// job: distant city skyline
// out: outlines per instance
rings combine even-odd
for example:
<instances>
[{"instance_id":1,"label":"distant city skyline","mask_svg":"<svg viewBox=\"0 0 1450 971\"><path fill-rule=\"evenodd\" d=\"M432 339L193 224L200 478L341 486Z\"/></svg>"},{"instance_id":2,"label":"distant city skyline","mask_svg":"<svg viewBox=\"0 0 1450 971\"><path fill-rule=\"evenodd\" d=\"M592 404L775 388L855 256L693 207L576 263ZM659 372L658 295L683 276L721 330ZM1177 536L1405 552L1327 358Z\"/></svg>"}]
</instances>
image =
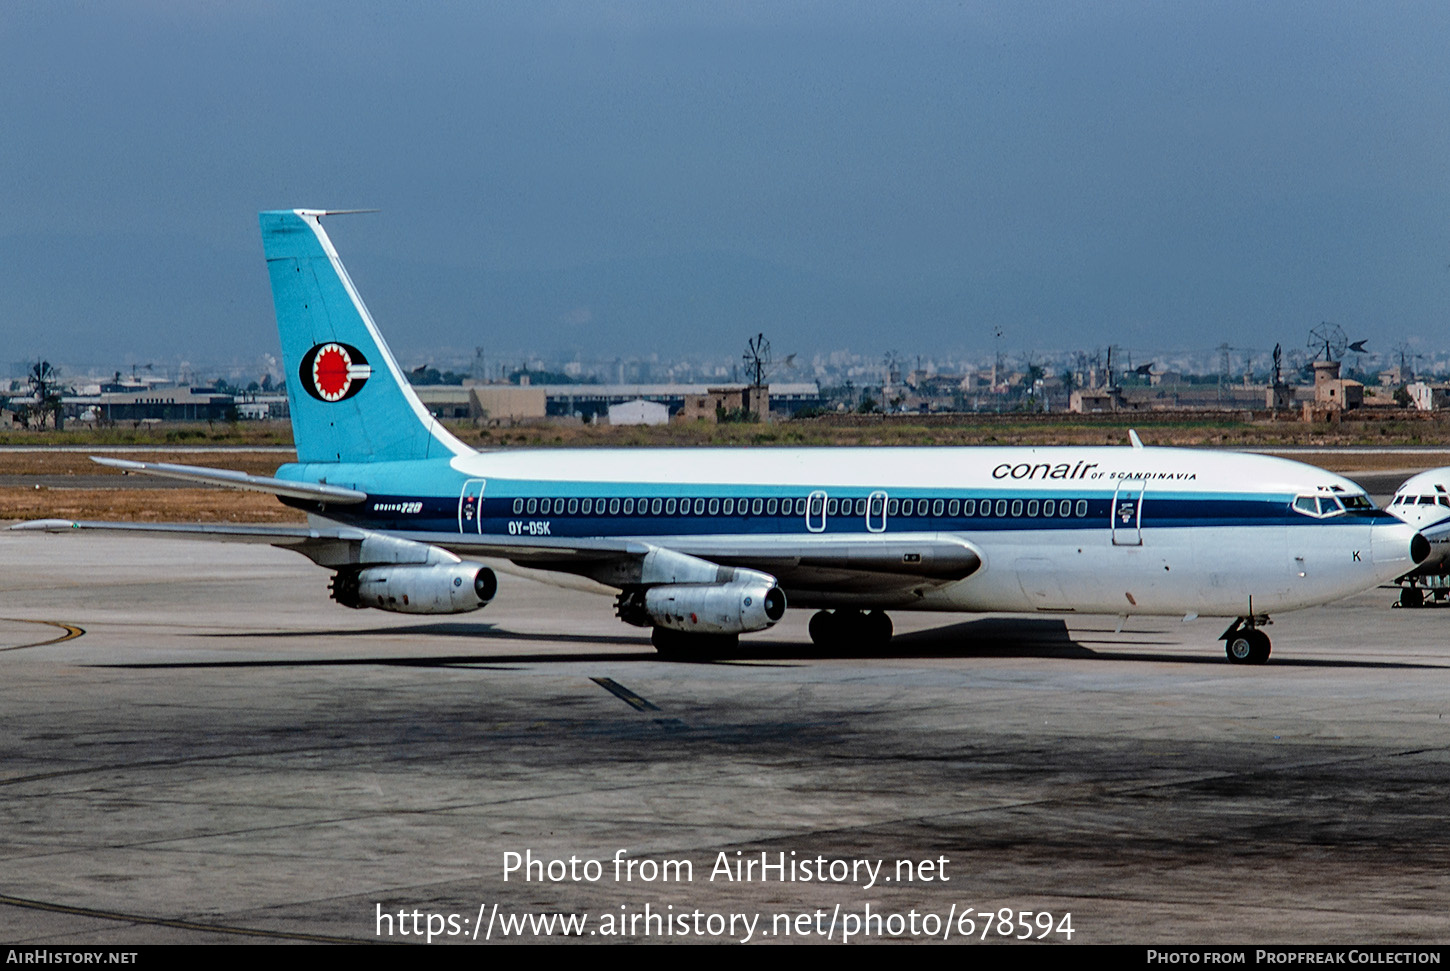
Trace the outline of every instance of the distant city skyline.
<instances>
[{"instance_id":1,"label":"distant city skyline","mask_svg":"<svg viewBox=\"0 0 1450 971\"><path fill-rule=\"evenodd\" d=\"M1428 353L1450 342L1450 57L1450 7L1435 3L1158 2L905 4L787 2L487 3L92 4L17 0L0 12L0 173L0 329L11 360L252 362L278 350L255 213L280 206L379 207L381 214L331 219L328 231L401 360L417 363L482 344L492 357L730 357L758 330L795 353L1017 355L1121 345L1151 355L1182 348L1300 346L1310 326L1332 319L1385 353L1404 341Z\"/></svg>"},{"instance_id":2,"label":"distant city skyline","mask_svg":"<svg viewBox=\"0 0 1450 971\"><path fill-rule=\"evenodd\" d=\"M488 381L503 380L522 370L606 383L744 383L748 378L741 356L672 358L658 353L605 360L554 357L528 353L505 357L485 356L482 361L445 351L399 360L406 370L422 367ZM904 377L919 369L928 375L965 374L988 370L999 363L1004 374L1025 371L1030 363L1046 368L1046 377L1056 379L1064 371L1102 370L1108 366L1106 346L1069 351L984 352L979 354L913 353L895 352L896 368ZM85 365L57 357L45 359L58 367L62 383L103 380L120 372L121 378L207 384L219 378L230 383L260 381L265 373L280 380L282 373L275 359L253 363L186 361ZM767 378L774 382L878 383L887 375L887 355L836 349L817 353L779 352L775 357ZM1119 374L1150 364L1155 374L1176 373L1197 378L1222 374L1223 348L1150 349L1113 346L1113 370ZM1431 348L1408 346L1364 353L1346 352L1341 359L1347 372L1358 371L1369 377L1402 364L1410 373L1437 378L1450 376L1450 346ZM1229 374L1232 381L1241 382L1246 369L1255 381L1265 380L1272 367L1272 349L1229 348ZM1284 348L1283 373L1288 382L1309 382L1306 363L1314 357L1305 343ZM34 359L8 361L8 380L23 380Z\"/></svg>"}]
</instances>

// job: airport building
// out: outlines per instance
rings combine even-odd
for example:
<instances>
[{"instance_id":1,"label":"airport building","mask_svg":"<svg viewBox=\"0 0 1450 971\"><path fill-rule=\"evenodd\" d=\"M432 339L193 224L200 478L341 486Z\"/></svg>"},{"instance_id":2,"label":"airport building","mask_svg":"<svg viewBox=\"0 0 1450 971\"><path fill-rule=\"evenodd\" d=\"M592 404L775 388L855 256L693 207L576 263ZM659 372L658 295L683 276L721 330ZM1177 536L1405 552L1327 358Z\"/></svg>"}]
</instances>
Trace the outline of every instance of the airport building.
<instances>
[{"instance_id":1,"label":"airport building","mask_svg":"<svg viewBox=\"0 0 1450 971\"><path fill-rule=\"evenodd\" d=\"M608 424L613 425L658 425L667 424L670 419L669 408L663 404L636 399L637 400L611 405L608 410Z\"/></svg>"},{"instance_id":2,"label":"airport building","mask_svg":"<svg viewBox=\"0 0 1450 971\"><path fill-rule=\"evenodd\" d=\"M547 414L554 416L578 415L598 418L607 415L609 406L633 400L645 400L668 406L672 418L684 410L691 395L706 399L714 392L725 390L706 385L673 384L653 385L580 385L541 385L547 396ZM773 383L769 385L769 410L777 414L792 415L805 408L818 408L823 405L819 385L811 383ZM732 386L737 393L743 390L743 386ZM709 409L712 419L714 414L713 404Z\"/></svg>"},{"instance_id":3,"label":"airport building","mask_svg":"<svg viewBox=\"0 0 1450 971\"><path fill-rule=\"evenodd\" d=\"M689 400L696 399L695 410L714 419L716 400L737 402L725 409L743 407L745 386L718 387L688 384L567 384L499 385L466 383L462 385L414 386L414 390L428 410L442 418L497 422L521 421L549 417L580 417L591 421L608 420L611 406L643 401L665 406L672 418L686 411ZM772 383L769 387L768 412L788 416L806 408L822 408L823 400L818 384L804 383ZM748 403L760 406L758 390Z\"/></svg>"},{"instance_id":4,"label":"airport building","mask_svg":"<svg viewBox=\"0 0 1450 971\"><path fill-rule=\"evenodd\" d=\"M230 421L238 417L237 400L233 395L219 392L213 387L166 387L154 386L144 389L86 395L66 396L63 401L68 412L110 422L159 421Z\"/></svg>"}]
</instances>

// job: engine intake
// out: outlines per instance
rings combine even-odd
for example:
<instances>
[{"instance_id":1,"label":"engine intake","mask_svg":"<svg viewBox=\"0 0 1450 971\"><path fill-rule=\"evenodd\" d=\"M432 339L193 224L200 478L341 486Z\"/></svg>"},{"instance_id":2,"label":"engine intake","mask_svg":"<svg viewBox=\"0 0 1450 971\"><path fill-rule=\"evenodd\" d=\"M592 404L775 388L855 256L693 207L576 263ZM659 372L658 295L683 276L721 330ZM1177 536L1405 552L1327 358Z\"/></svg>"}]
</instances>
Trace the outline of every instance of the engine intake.
<instances>
[{"instance_id":1,"label":"engine intake","mask_svg":"<svg viewBox=\"0 0 1450 971\"><path fill-rule=\"evenodd\" d=\"M490 568L474 563L461 562L452 564L428 565L397 565L369 567L354 572L338 573L332 584L332 596L338 603L355 608L370 607L392 612L416 614L446 614L467 612L483 608L497 592L497 577Z\"/></svg>"}]
</instances>

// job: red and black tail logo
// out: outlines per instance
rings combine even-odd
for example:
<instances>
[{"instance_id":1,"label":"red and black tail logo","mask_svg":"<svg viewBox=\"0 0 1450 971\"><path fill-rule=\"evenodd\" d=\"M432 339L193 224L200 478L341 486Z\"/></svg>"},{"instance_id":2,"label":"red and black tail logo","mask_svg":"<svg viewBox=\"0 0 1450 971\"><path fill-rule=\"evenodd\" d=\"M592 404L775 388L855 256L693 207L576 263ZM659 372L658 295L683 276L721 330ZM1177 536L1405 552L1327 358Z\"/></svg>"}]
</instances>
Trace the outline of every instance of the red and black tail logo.
<instances>
[{"instance_id":1,"label":"red and black tail logo","mask_svg":"<svg viewBox=\"0 0 1450 971\"><path fill-rule=\"evenodd\" d=\"M372 370L365 357L357 348L346 344L331 342L313 346L302 359L299 374L303 388L314 398L331 403L345 400L358 393L371 375Z\"/></svg>"}]
</instances>

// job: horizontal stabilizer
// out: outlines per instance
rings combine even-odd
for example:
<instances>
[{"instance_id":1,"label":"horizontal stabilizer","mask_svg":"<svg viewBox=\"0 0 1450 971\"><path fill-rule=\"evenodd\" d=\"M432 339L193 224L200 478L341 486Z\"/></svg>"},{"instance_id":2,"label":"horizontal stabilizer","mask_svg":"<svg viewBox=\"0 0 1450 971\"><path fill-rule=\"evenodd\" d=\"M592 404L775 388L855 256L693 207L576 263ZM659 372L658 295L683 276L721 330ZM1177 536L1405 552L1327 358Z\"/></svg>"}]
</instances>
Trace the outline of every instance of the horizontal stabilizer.
<instances>
[{"instance_id":1,"label":"horizontal stabilizer","mask_svg":"<svg viewBox=\"0 0 1450 971\"><path fill-rule=\"evenodd\" d=\"M220 542L235 542L289 545L319 538L333 538L323 532L306 526L229 524L77 521L64 519L45 519L21 522L10 526L9 530L59 533L86 531L152 535L161 538L193 539ZM364 531L350 530L351 534L361 537ZM338 529L326 533L340 533Z\"/></svg>"},{"instance_id":2,"label":"horizontal stabilizer","mask_svg":"<svg viewBox=\"0 0 1450 971\"><path fill-rule=\"evenodd\" d=\"M105 466L118 469L127 474L142 474L327 503L342 504L356 504L367 500L366 492L331 485L292 481L253 475L237 471L164 463L147 463L121 459L91 456L91 460Z\"/></svg>"}]
</instances>

